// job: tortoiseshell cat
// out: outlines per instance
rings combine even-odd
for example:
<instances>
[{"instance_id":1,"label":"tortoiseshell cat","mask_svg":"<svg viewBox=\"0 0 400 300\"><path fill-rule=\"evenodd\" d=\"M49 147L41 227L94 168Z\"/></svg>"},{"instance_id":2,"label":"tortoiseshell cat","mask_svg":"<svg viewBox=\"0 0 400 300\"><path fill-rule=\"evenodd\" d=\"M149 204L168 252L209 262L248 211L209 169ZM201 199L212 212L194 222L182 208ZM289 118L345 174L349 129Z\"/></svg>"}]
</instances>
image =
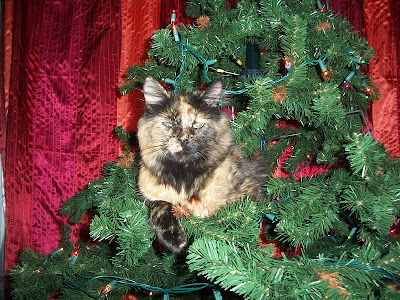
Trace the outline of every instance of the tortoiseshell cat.
<instances>
[{"instance_id":1,"label":"tortoiseshell cat","mask_svg":"<svg viewBox=\"0 0 400 300\"><path fill-rule=\"evenodd\" d=\"M203 91L185 94L177 94L166 91L154 78L148 77L144 81L143 90L146 104L144 113L138 123L138 137L141 154L141 160L138 181L138 186L149 209L149 222L159 241L164 247L174 253L179 253L186 244L186 234L180 223L173 214L172 207L178 205L190 211L193 216L207 217L217 213L219 209L228 202L235 202L247 196L254 200L265 198L262 187L267 179L262 160L242 156L233 138L228 116L218 108L223 89L222 80L218 79L212 83Z\"/></svg>"}]
</instances>

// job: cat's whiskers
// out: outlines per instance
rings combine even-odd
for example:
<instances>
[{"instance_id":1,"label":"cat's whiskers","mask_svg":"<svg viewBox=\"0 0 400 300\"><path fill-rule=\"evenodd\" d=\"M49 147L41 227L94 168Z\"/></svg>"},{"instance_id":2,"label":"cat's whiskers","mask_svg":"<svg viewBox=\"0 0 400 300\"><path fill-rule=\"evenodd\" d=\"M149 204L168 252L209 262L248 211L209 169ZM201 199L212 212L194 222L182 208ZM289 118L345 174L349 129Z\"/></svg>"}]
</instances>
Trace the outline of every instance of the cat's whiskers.
<instances>
[{"instance_id":1,"label":"cat's whiskers","mask_svg":"<svg viewBox=\"0 0 400 300\"><path fill-rule=\"evenodd\" d=\"M205 156L199 151L196 151L196 155L197 153L205 162L207 160ZM193 157L192 161L195 161L195 157Z\"/></svg>"}]
</instances>

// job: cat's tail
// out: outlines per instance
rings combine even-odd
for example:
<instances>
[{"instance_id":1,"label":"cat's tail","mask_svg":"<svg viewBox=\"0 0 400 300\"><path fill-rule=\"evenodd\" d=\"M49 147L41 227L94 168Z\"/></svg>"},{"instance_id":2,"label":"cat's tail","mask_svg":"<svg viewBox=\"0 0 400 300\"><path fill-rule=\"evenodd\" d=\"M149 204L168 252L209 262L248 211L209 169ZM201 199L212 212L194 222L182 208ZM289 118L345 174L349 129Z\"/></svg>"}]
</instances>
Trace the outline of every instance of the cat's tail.
<instances>
[{"instance_id":1,"label":"cat's tail","mask_svg":"<svg viewBox=\"0 0 400 300\"><path fill-rule=\"evenodd\" d=\"M154 201L145 201L148 207L149 213L149 223L152 228L155 232L158 240L165 250L171 251L172 253L177 254L182 251L186 243L186 234L182 226L173 214L172 209L172 204L168 202L160 200Z\"/></svg>"}]
</instances>

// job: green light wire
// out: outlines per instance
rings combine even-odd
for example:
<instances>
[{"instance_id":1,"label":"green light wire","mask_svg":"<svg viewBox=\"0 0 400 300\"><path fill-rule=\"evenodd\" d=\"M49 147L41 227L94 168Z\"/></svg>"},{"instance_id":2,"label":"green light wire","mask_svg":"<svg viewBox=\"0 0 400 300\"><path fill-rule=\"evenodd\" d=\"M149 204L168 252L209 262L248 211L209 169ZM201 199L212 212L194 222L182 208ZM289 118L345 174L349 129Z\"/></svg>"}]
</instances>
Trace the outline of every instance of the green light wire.
<instances>
[{"instance_id":1,"label":"green light wire","mask_svg":"<svg viewBox=\"0 0 400 300\"><path fill-rule=\"evenodd\" d=\"M212 80L208 76L209 67L206 59L199 54L191 48L188 44L184 42L184 34L180 32L177 33L180 34L180 38L179 42L177 41L180 45L181 60L182 62L180 67L180 71L179 75L175 78L174 83L174 88L175 92L179 92L179 86L181 82L185 68L185 57L184 50L187 50L199 60L199 62L203 64L203 73L207 83L210 83ZM288 71L286 75L276 80L267 82L272 85L287 79L292 73L292 68L288 68ZM238 95L247 92L247 89L243 89L238 91L233 91L225 90L223 94L228 95ZM166 29L167 29L171 26L169 24ZM326 59L326 54L325 56L323 59ZM316 63L317 65L318 61L317 59Z\"/></svg>"},{"instance_id":2,"label":"green light wire","mask_svg":"<svg viewBox=\"0 0 400 300\"><path fill-rule=\"evenodd\" d=\"M190 46L185 43L184 46L187 50L191 53L203 64L204 76L207 82L208 83L212 82L211 81L208 76L207 74L208 70L208 65L206 60L198 53L193 50ZM182 36L183 38L183 33Z\"/></svg>"},{"instance_id":3,"label":"green light wire","mask_svg":"<svg viewBox=\"0 0 400 300\"><path fill-rule=\"evenodd\" d=\"M304 168L309 165L312 161L313 160L312 157L309 157L308 162L294 172L290 174L290 175L285 178L285 179L289 179L290 178L294 179L294 174L298 173L299 172Z\"/></svg>"},{"instance_id":4,"label":"green light wire","mask_svg":"<svg viewBox=\"0 0 400 300\"><path fill-rule=\"evenodd\" d=\"M204 5L203 0L200 0L200 3L201 13L204 17L206 14L204 9Z\"/></svg>"},{"instance_id":5,"label":"green light wire","mask_svg":"<svg viewBox=\"0 0 400 300\"><path fill-rule=\"evenodd\" d=\"M286 75L276 80L272 80L267 82L268 84L273 85L279 82L287 79L292 73L292 69L291 67L287 69L288 71Z\"/></svg>"},{"instance_id":6,"label":"green light wire","mask_svg":"<svg viewBox=\"0 0 400 300\"><path fill-rule=\"evenodd\" d=\"M321 61L321 62L325 60L327 56L326 55L325 53L321 55L318 59L314 60L310 60L303 63L299 66L299 68L310 65L315 65L319 64L319 61Z\"/></svg>"},{"instance_id":7,"label":"green light wire","mask_svg":"<svg viewBox=\"0 0 400 300\"><path fill-rule=\"evenodd\" d=\"M76 275L82 278L89 279L81 285L78 285L69 280L65 271L64 270L63 277L65 282L68 287L72 289L81 291L91 298L96 299L102 298L104 296L109 292L126 286L137 287L153 292L159 293L163 293L164 295L175 294L184 294L194 292L210 287L216 287L212 284L206 283L194 283L175 287L166 289L161 288L152 286L145 284L139 283L129 279L121 277L104 275L105 276L97 276L93 277L80 274L75 272ZM105 293L95 295L86 290L85 286L92 282L93 281L100 280L106 282L115 282L114 286L110 290ZM213 292L216 300L222 299L218 297L218 290L214 290Z\"/></svg>"},{"instance_id":8,"label":"green light wire","mask_svg":"<svg viewBox=\"0 0 400 300\"><path fill-rule=\"evenodd\" d=\"M400 286L400 280L393 276L388 272L384 269L372 266L354 262L353 261L349 262L344 262L337 260L329 258L324 258L325 260L330 261L333 263L329 263L323 264L324 267L335 266L345 266L371 271L378 272L382 275L381 276L392 281L399 286Z\"/></svg>"}]
</instances>

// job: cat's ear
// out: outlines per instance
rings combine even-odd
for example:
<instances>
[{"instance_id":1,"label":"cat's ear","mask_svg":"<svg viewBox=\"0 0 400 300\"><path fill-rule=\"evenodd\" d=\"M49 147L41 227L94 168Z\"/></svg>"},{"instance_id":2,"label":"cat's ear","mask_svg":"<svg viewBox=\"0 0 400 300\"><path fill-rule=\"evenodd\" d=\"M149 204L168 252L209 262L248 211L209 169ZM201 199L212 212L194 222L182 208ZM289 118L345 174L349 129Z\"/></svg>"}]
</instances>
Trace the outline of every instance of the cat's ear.
<instances>
[{"instance_id":1,"label":"cat's ear","mask_svg":"<svg viewBox=\"0 0 400 300\"><path fill-rule=\"evenodd\" d=\"M223 83L221 78L217 79L207 86L205 90L201 92L200 97L203 101L205 101L208 105L216 107L219 105L220 101L223 91Z\"/></svg>"},{"instance_id":2,"label":"cat's ear","mask_svg":"<svg viewBox=\"0 0 400 300\"><path fill-rule=\"evenodd\" d=\"M152 105L153 104L158 104L168 96L167 92L164 88L157 80L152 77L146 77L143 84L143 91L146 104Z\"/></svg>"}]
</instances>

